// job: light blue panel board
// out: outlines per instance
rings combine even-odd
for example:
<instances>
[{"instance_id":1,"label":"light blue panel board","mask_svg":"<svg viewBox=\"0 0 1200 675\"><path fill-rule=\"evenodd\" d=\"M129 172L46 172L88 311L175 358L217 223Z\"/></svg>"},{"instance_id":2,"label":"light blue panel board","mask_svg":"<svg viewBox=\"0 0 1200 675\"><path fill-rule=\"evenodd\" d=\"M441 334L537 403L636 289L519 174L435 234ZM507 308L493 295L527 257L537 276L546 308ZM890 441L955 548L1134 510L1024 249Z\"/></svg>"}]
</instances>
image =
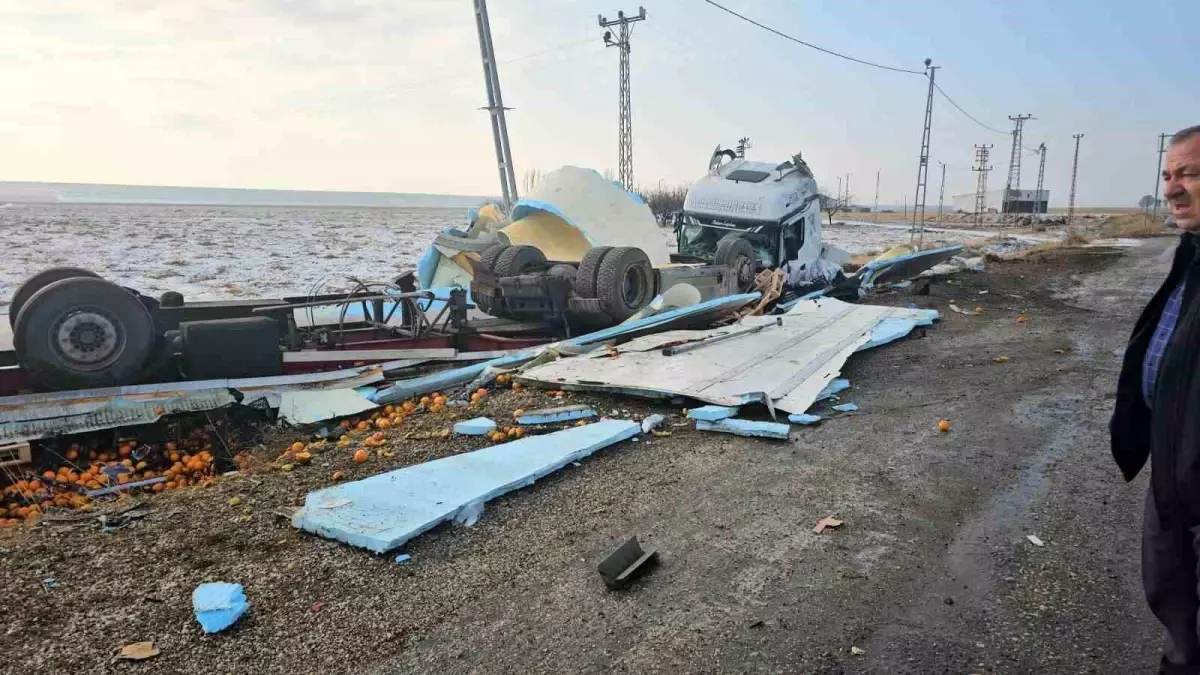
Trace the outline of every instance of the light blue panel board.
<instances>
[{"instance_id":1,"label":"light blue panel board","mask_svg":"<svg viewBox=\"0 0 1200 675\"><path fill-rule=\"evenodd\" d=\"M452 456L312 492L307 495L304 506L292 517L293 526L329 538L380 553L394 549L439 524L453 519L460 513L516 489L530 485L538 479L610 445L636 436L641 431L637 422L623 420L606 420L540 436L533 436L471 452Z\"/></svg>"},{"instance_id":2,"label":"light blue panel board","mask_svg":"<svg viewBox=\"0 0 1200 675\"><path fill-rule=\"evenodd\" d=\"M831 406L832 410L840 412L854 412L859 410L857 404L851 402L838 405Z\"/></svg>"},{"instance_id":3,"label":"light blue panel board","mask_svg":"<svg viewBox=\"0 0 1200 675\"><path fill-rule=\"evenodd\" d=\"M242 616L249 607L242 584L220 582L201 583L194 590L192 596L194 614L204 633L216 633L228 628Z\"/></svg>"},{"instance_id":4,"label":"light blue panel board","mask_svg":"<svg viewBox=\"0 0 1200 675\"><path fill-rule=\"evenodd\" d=\"M596 416L595 412L590 406L582 405L568 406L526 412L519 416L517 421L521 424L531 425L544 424L577 420Z\"/></svg>"},{"instance_id":5,"label":"light blue panel board","mask_svg":"<svg viewBox=\"0 0 1200 675\"><path fill-rule=\"evenodd\" d=\"M917 326L927 326L932 324L934 320L940 318L937 310L927 309L919 311L919 315L914 319L898 317L888 317L881 320L875 325L872 331L870 340L855 351L861 351L879 346L896 340L908 335Z\"/></svg>"},{"instance_id":6,"label":"light blue panel board","mask_svg":"<svg viewBox=\"0 0 1200 675\"><path fill-rule=\"evenodd\" d=\"M696 430L721 432L750 437L760 437L787 440L790 429L789 425L780 423L746 420L733 418L712 422L700 420L696 422Z\"/></svg>"},{"instance_id":7,"label":"light blue panel board","mask_svg":"<svg viewBox=\"0 0 1200 675\"><path fill-rule=\"evenodd\" d=\"M455 433L465 435L480 436L492 431L496 428L496 423L491 419L484 417L479 417L468 420L459 422L454 425L453 429Z\"/></svg>"},{"instance_id":8,"label":"light blue panel board","mask_svg":"<svg viewBox=\"0 0 1200 675\"><path fill-rule=\"evenodd\" d=\"M687 416L689 419L713 422L733 417L739 412L739 408L715 405L706 405L704 406L688 410Z\"/></svg>"},{"instance_id":9,"label":"light blue panel board","mask_svg":"<svg viewBox=\"0 0 1200 675\"><path fill-rule=\"evenodd\" d=\"M821 421L822 419L821 415L817 415L802 413L789 414L788 419L790 423L802 425L811 425Z\"/></svg>"},{"instance_id":10,"label":"light blue panel board","mask_svg":"<svg viewBox=\"0 0 1200 675\"><path fill-rule=\"evenodd\" d=\"M851 386L850 380L842 378L836 378L829 383L818 395L815 400L820 401L830 398L847 389Z\"/></svg>"}]
</instances>

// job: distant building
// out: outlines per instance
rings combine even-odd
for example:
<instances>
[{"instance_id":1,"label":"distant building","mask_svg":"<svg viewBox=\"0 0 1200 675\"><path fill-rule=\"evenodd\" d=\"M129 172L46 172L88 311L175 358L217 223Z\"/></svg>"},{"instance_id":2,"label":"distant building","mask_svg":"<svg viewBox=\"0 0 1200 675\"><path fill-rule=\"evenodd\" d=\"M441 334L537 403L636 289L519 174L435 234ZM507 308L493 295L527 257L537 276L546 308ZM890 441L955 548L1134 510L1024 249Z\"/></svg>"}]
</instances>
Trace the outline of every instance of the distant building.
<instances>
[{"instance_id":1,"label":"distant building","mask_svg":"<svg viewBox=\"0 0 1200 675\"><path fill-rule=\"evenodd\" d=\"M1049 190L1012 190L1011 198L1006 205L1005 196L1006 189L984 192L984 211L1000 213L1004 212L1021 213L1047 213ZM976 193L970 193L952 196L953 208L957 211L962 211L968 213L975 213Z\"/></svg>"}]
</instances>

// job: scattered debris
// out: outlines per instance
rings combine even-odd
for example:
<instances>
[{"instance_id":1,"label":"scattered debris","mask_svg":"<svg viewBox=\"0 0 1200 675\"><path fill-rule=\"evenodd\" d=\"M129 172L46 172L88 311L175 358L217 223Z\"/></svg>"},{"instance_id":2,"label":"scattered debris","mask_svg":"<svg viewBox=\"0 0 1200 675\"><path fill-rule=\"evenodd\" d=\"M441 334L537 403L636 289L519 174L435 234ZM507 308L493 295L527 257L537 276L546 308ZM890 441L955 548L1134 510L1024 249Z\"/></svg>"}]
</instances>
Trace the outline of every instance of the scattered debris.
<instances>
[{"instance_id":1,"label":"scattered debris","mask_svg":"<svg viewBox=\"0 0 1200 675\"><path fill-rule=\"evenodd\" d=\"M954 303L950 303L949 308L954 312L966 315L974 315L974 313L963 309L959 307Z\"/></svg>"},{"instance_id":2,"label":"scattered debris","mask_svg":"<svg viewBox=\"0 0 1200 675\"><path fill-rule=\"evenodd\" d=\"M859 407L854 403L851 402L847 403L830 406L832 410L845 413L858 411Z\"/></svg>"},{"instance_id":3,"label":"scattered debris","mask_svg":"<svg viewBox=\"0 0 1200 675\"><path fill-rule=\"evenodd\" d=\"M156 647L152 641L143 641L122 646L115 658L117 660L128 660L139 661L151 658L160 654L160 650Z\"/></svg>"},{"instance_id":4,"label":"scattered debris","mask_svg":"<svg viewBox=\"0 0 1200 675\"><path fill-rule=\"evenodd\" d=\"M202 583L194 589L192 596L194 615L205 633L214 633L222 631L237 621L249 607L242 584L219 582Z\"/></svg>"},{"instance_id":5,"label":"scattered debris","mask_svg":"<svg viewBox=\"0 0 1200 675\"><path fill-rule=\"evenodd\" d=\"M517 417L518 423L528 425L550 424L554 423L577 420L596 416L596 412L589 405L573 405L529 411L527 411Z\"/></svg>"},{"instance_id":6,"label":"scattered debris","mask_svg":"<svg viewBox=\"0 0 1200 675\"><path fill-rule=\"evenodd\" d=\"M643 433L650 433L662 425L665 421L665 416L661 414L652 414L643 419L641 423L641 428Z\"/></svg>"},{"instance_id":7,"label":"scattered debris","mask_svg":"<svg viewBox=\"0 0 1200 675\"><path fill-rule=\"evenodd\" d=\"M689 419L713 422L733 417L737 415L740 408L715 405L707 405L701 407L687 410L687 416Z\"/></svg>"},{"instance_id":8,"label":"scattered debris","mask_svg":"<svg viewBox=\"0 0 1200 675\"><path fill-rule=\"evenodd\" d=\"M1026 538L1034 545L1038 547L1042 547L1045 545L1044 541L1035 535L1029 534Z\"/></svg>"},{"instance_id":9,"label":"scattered debris","mask_svg":"<svg viewBox=\"0 0 1200 675\"><path fill-rule=\"evenodd\" d=\"M790 429L789 425L780 423L747 420L736 418L730 418L713 422L699 420L695 423L697 430L727 433L748 437L758 437L787 440Z\"/></svg>"},{"instance_id":10,"label":"scattered debris","mask_svg":"<svg viewBox=\"0 0 1200 675\"><path fill-rule=\"evenodd\" d=\"M865 649L860 648L856 646L852 646L850 651L852 655L858 656L862 656L866 654Z\"/></svg>"},{"instance_id":11,"label":"scattered debris","mask_svg":"<svg viewBox=\"0 0 1200 675\"><path fill-rule=\"evenodd\" d=\"M643 550L636 536L632 536L614 551L607 556L598 564L597 569L605 583L610 589L617 589L624 588L636 577L648 569L650 564L657 561L657 553L655 549Z\"/></svg>"},{"instance_id":12,"label":"scattered debris","mask_svg":"<svg viewBox=\"0 0 1200 675\"><path fill-rule=\"evenodd\" d=\"M836 397L837 394L849 388L851 384L849 380L844 378L836 378L830 382L822 391L818 393L816 400L820 401Z\"/></svg>"},{"instance_id":13,"label":"scattered debris","mask_svg":"<svg viewBox=\"0 0 1200 675\"><path fill-rule=\"evenodd\" d=\"M841 527L845 522L832 516L827 516L817 522L814 528L814 533L819 534L828 529L836 529Z\"/></svg>"},{"instance_id":14,"label":"scattered debris","mask_svg":"<svg viewBox=\"0 0 1200 675\"><path fill-rule=\"evenodd\" d=\"M993 362L1002 363L1006 362L1010 360L1008 356L1000 355L1002 356L997 356L993 358Z\"/></svg>"},{"instance_id":15,"label":"scattered debris","mask_svg":"<svg viewBox=\"0 0 1200 675\"><path fill-rule=\"evenodd\" d=\"M281 422L294 425L304 425L357 414L376 408L377 404L369 401L352 388L311 391L286 391L282 393L279 408L278 417Z\"/></svg>"},{"instance_id":16,"label":"scattered debris","mask_svg":"<svg viewBox=\"0 0 1200 675\"><path fill-rule=\"evenodd\" d=\"M795 414L790 414L788 420L790 423L804 425L811 425L819 422L823 419L820 415L816 415L803 413L797 413Z\"/></svg>"},{"instance_id":17,"label":"scattered debris","mask_svg":"<svg viewBox=\"0 0 1200 675\"><path fill-rule=\"evenodd\" d=\"M1018 315L1016 319L1017 324L1018 323L1025 323L1028 321L1027 320L1026 316L1022 315Z\"/></svg>"},{"instance_id":18,"label":"scattered debris","mask_svg":"<svg viewBox=\"0 0 1200 675\"><path fill-rule=\"evenodd\" d=\"M478 417L472 419L456 423L453 427L454 433L462 435L479 436L486 435L496 429L497 424L494 421L486 417Z\"/></svg>"},{"instance_id":19,"label":"scattered debris","mask_svg":"<svg viewBox=\"0 0 1200 675\"><path fill-rule=\"evenodd\" d=\"M56 588L61 584L56 578L52 577L47 578L43 579L42 584L43 589L51 589Z\"/></svg>"},{"instance_id":20,"label":"scattered debris","mask_svg":"<svg viewBox=\"0 0 1200 675\"><path fill-rule=\"evenodd\" d=\"M378 553L393 550L440 523L454 519L464 510L525 486L600 449L637 435L641 428L635 421L603 420L589 425L520 439L399 469L360 480L331 486L308 494L304 505L292 518L292 526ZM336 508L321 508L322 503L347 501Z\"/></svg>"},{"instance_id":21,"label":"scattered debris","mask_svg":"<svg viewBox=\"0 0 1200 675\"><path fill-rule=\"evenodd\" d=\"M395 564L405 564L411 562L411 557L408 553L403 553L396 556L394 560Z\"/></svg>"}]
</instances>

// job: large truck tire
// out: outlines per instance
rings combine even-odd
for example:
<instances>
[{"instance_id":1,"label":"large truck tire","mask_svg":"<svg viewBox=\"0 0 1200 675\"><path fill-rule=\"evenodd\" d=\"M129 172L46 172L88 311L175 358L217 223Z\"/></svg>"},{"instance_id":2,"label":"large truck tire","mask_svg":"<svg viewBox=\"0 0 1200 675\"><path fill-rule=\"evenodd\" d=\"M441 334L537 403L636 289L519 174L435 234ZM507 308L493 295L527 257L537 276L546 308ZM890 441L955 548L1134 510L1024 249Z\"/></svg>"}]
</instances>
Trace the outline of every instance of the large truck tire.
<instances>
[{"instance_id":1,"label":"large truck tire","mask_svg":"<svg viewBox=\"0 0 1200 675\"><path fill-rule=\"evenodd\" d=\"M126 289L99 278L86 276L63 279L45 286L27 300L18 315L14 328L14 348L21 366L35 382L44 387L58 389L122 386L133 383L143 371L153 351L156 340L154 321L149 311L136 295Z\"/></svg>"},{"instance_id":2,"label":"large truck tire","mask_svg":"<svg viewBox=\"0 0 1200 675\"><path fill-rule=\"evenodd\" d=\"M97 274L85 269L74 267L56 267L41 271L27 279L13 294L9 308L8 319L11 327L15 327L17 317L21 309L31 297L43 288L53 283L64 279L81 277L100 278Z\"/></svg>"},{"instance_id":3,"label":"large truck tire","mask_svg":"<svg viewBox=\"0 0 1200 675\"><path fill-rule=\"evenodd\" d=\"M501 254L509 247L503 244L493 244L480 253L480 263L490 271L494 272L496 263Z\"/></svg>"},{"instance_id":4,"label":"large truck tire","mask_svg":"<svg viewBox=\"0 0 1200 675\"><path fill-rule=\"evenodd\" d=\"M641 249L633 247L617 247L606 253L600 263L596 280L597 297L606 313L618 323L626 320L650 303L654 296L654 272L648 257Z\"/></svg>"},{"instance_id":5,"label":"large truck tire","mask_svg":"<svg viewBox=\"0 0 1200 675\"><path fill-rule=\"evenodd\" d=\"M508 247L498 255L493 269L497 277L517 276L534 267L546 266L547 260L542 251L534 246L520 245Z\"/></svg>"},{"instance_id":6,"label":"large truck tire","mask_svg":"<svg viewBox=\"0 0 1200 675\"><path fill-rule=\"evenodd\" d=\"M735 276L738 291L747 292L753 287L756 274L756 255L752 244L739 234L733 233L724 236L718 242L713 262L718 265L727 265Z\"/></svg>"},{"instance_id":7,"label":"large truck tire","mask_svg":"<svg viewBox=\"0 0 1200 675\"><path fill-rule=\"evenodd\" d=\"M601 246L590 248L583 258L577 270L574 287L576 294L584 298L597 298L597 280L599 268L604 256L611 251L613 247Z\"/></svg>"}]
</instances>

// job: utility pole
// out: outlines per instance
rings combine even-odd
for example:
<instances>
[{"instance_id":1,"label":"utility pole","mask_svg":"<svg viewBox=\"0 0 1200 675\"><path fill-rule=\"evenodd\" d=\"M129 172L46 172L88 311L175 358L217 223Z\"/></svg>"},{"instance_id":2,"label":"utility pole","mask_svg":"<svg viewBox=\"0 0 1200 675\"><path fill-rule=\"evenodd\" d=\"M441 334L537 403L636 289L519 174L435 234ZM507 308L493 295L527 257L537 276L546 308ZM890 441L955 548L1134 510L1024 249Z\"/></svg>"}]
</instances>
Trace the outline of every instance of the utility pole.
<instances>
[{"instance_id":1,"label":"utility pole","mask_svg":"<svg viewBox=\"0 0 1200 675\"><path fill-rule=\"evenodd\" d=\"M1079 155L1080 139L1085 135L1081 134L1073 135L1075 143L1074 157L1072 171L1067 220L1067 225L1070 226L1073 220L1075 205L1076 183Z\"/></svg>"},{"instance_id":2,"label":"utility pole","mask_svg":"<svg viewBox=\"0 0 1200 675\"><path fill-rule=\"evenodd\" d=\"M923 243L923 234L925 222L925 206L931 130L933 98L936 71L939 67L931 66L932 60L927 57L924 62L926 75L929 83L927 97L916 187L914 195L914 204L912 225L910 229L910 243L916 238L918 251ZM920 212L918 221L918 207Z\"/></svg>"},{"instance_id":3,"label":"utility pole","mask_svg":"<svg viewBox=\"0 0 1200 675\"><path fill-rule=\"evenodd\" d=\"M617 20L609 21L602 15L598 16L599 26L605 28L618 27L618 36L614 41L612 30L607 30L603 36L606 46L619 48L619 130L618 134L619 156L619 180L626 190L633 190L633 159L631 115L630 70L630 41L632 24L646 19L646 10L639 6L639 14L628 18L623 11L619 11Z\"/></svg>"},{"instance_id":4,"label":"utility pole","mask_svg":"<svg viewBox=\"0 0 1200 675\"><path fill-rule=\"evenodd\" d=\"M944 200L944 191L945 181L946 163L940 161L938 162L941 167L941 180L939 193L938 214L938 222L940 222L942 216Z\"/></svg>"},{"instance_id":5,"label":"utility pole","mask_svg":"<svg viewBox=\"0 0 1200 675\"><path fill-rule=\"evenodd\" d=\"M1020 176L1021 154L1024 123L1033 117L1027 114L1008 117L1014 122L1014 129L1012 133L1012 146L1008 178L1001 206L1001 236L1003 236L1003 227L1010 215L1013 208L1012 204L1013 192L1020 189Z\"/></svg>"},{"instance_id":6,"label":"utility pole","mask_svg":"<svg viewBox=\"0 0 1200 675\"><path fill-rule=\"evenodd\" d=\"M1152 219L1156 221L1158 212L1159 199L1158 199L1160 187L1162 171L1162 159L1166 149L1166 140L1172 135L1168 134L1159 134L1160 146L1158 152L1158 169L1156 175L1156 181L1154 197L1153 212Z\"/></svg>"},{"instance_id":7,"label":"utility pole","mask_svg":"<svg viewBox=\"0 0 1200 675\"><path fill-rule=\"evenodd\" d=\"M1046 154L1046 145L1043 143L1039 145L1038 151L1040 156L1037 184L1034 200L1034 212L1038 213L1037 205L1041 200L1044 181L1044 173ZM1048 207L1048 198L1047 200L1047 209Z\"/></svg>"},{"instance_id":8,"label":"utility pole","mask_svg":"<svg viewBox=\"0 0 1200 675\"><path fill-rule=\"evenodd\" d=\"M488 106L482 109L489 111L494 140L501 187L501 196L504 210L507 214L518 198L517 187L507 131L504 106L502 98L486 5L486 0L474 0L474 7L483 68L488 98Z\"/></svg>"},{"instance_id":9,"label":"utility pole","mask_svg":"<svg viewBox=\"0 0 1200 675\"><path fill-rule=\"evenodd\" d=\"M907 196L906 194L902 196L903 206L903 218L906 219L908 218L907 201ZM911 235L910 238L911 240Z\"/></svg>"},{"instance_id":10,"label":"utility pole","mask_svg":"<svg viewBox=\"0 0 1200 675\"><path fill-rule=\"evenodd\" d=\"M992 168L988 163L989 153L993 145L975 145L975 164L971 170L978 173L974 218L976 227L980 227L983 221L982 216L986 208L986 196L987 174Z\"/></svg>"},{"instance_id":11,"label":"utility pole","mask_svg":"<svg viewBox=\"0 0 1200 675\"><path fill-rule=\"evenodd\" d=\"M852 197L850 191L850 173L845 173L845 205L848 209L849 205L849 201Z\"/></svg>"},{"instance_id":12,"label":"utility pole","mask_svg":"<svg viewBox=\"0 0 1200 675\"><path fill-rule=\"evenodd\" d=\"M879 199L880 177L880 171L877 169L876 176L876 185L873 211L875 220L878 223L879 215Z\"/></svg>"},{"instance_id":13,"label":"utility pole","mask_svg":"<svg viewBox=\"0 0 1200 675\"><path fill-rule=\"evenodd\" d=\"M836 203L841 205L843 198L843 182L842 176L837 176L838 184L836 199Z\"/></svg>"}]
</instances>

